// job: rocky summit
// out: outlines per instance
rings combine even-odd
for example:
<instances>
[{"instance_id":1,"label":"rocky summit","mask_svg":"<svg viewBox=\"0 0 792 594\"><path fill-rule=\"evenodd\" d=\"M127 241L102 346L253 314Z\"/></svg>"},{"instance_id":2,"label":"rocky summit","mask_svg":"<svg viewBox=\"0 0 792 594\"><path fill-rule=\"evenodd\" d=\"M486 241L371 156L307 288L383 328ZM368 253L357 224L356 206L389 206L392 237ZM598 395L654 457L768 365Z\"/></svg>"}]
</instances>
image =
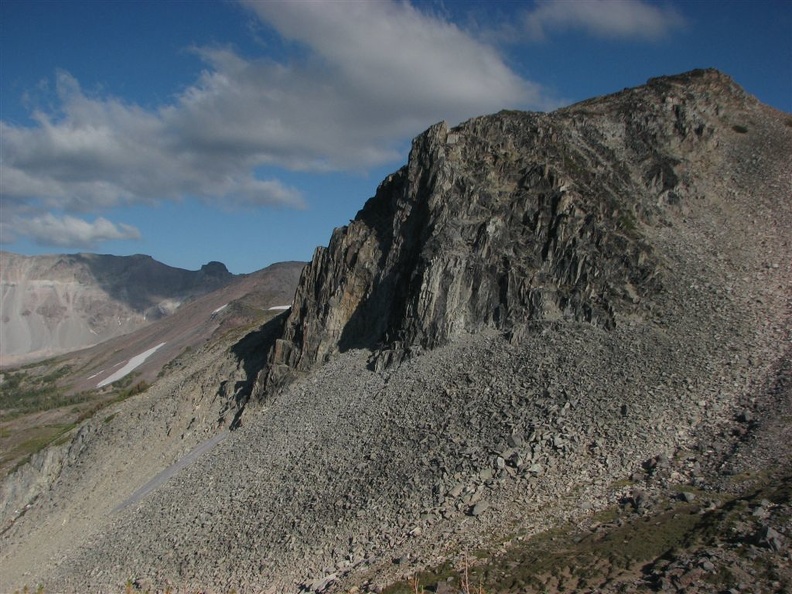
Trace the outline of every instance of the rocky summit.
<instances>
[{"instance_id":1,"label":"rocky summit","mask_svg":"<svg viewBox=\"0 0 792 594\"><path fill-rule=\"evenodd\" d=\"M5 480L11 486L21 473L42 478L36 496L1 518L0 591L42 585L46 591L261 592L399 591L399 581L419 577L414 589L470 592L471 574L486 591L590 591L780 592L792 587L790 504L792 242L792 116L763 105L719 71L703 70L649 80L648 84L544 114L508 111L471 120L453 128L438 123L414 140L407 165L387 178L348 226L338 229L303 272L290 310L249 333L217 336L170 368L145 392L104 410Z\"/></svg>"}]
</instances>

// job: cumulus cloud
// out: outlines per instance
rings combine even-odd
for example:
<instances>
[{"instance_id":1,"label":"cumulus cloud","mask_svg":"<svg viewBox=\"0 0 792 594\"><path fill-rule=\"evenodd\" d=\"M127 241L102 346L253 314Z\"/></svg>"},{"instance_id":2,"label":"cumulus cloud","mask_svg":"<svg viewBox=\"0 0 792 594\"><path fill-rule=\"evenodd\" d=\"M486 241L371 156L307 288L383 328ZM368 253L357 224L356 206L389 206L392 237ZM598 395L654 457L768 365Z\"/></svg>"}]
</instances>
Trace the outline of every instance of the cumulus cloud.
<instances>
[{"instance_id":1,"label":"cumulus cloud","mask_svg":"<svg viewBox=\"0 0 792 594\"><path fill-rule=\"evenodd\" d=\"M402 159L405 141L441 118L455 123L468 117L509 107L545 107L541 89L512 72L496 49L449 22L417 10L408 2L241 2L281 36L302 46L299 56L281 64L266 57L243 57L232 49L219 47L195 49L207 66L198 79L166 105L148 110L114 97L88 95L67 71L56 75L57 109L34 111L32 127L0 122L0 199L6 212L31 222L15 231L45 241L46 236L34 232L47 226L61 230L52 237L90 242L129 236L131 231L101 218L81 228L74 217L51 218L44 214L53 210L72 214L105 212L118 205L192 197L227 205L303 207L301 192L273 178L263 179L255 172L275 168L310 171L361 170Z\"/></svg>"},{"instance_id":2,"label":"cumulus cloud","mask_svg":"<svg viewBox=\"0 0 792 594\"><path fill-rule=\"evenodd\" d=\"M539 87L520 78L509 69L496 49L479 41L452 23L420 12L406 2L336 2L272 3L247 0L246 4L285 37L310 47L318 59L316 65L322 71L321 84L326 85L332 80L342 90L344 99L359 105L372 104L378 117L391 113L393 119L433 116L440 112L448 113L451 119L480 114L482 110L518 105L539 104L542 100Z\"/></svg>"},{"instance_id":3,"label":"cumulus cloud","mask_svg":"<svg viewBox=\"0 0 792 594\"><path fill-rule=\"evenodd\" d=\"M597 37L610 38L657 40L667 35L673 30L683 26L685 22L682 16L670 6L659 6L643 0L594 0L580 1L558 0L544 0L537 3L535 8L525 14L525 25L530 36L535 40L542 40L550 29L576 29Z\"/></svg>"},{"instance_id":4,"label":"cumulus cloud","mask_svg":"<svg viewBox=\"0 0 792 594\"><path fill-rule=\"evenodd\" d=\"M75 248L94 249L99 243L111 240L134 239L140 238L140 233L135 227L121 223L115 224L102 217L98 217L92 222L68 215L62 216L57 216L51 213L40 216L29 218L19 218L8 223L8 230L12 237L16 233L29 237L35 242L41 245ZM3 242L7 242L4 236Z\"/></svg>"},{"instance_id":5,"label":"cumulus cloud","mask_svg":"<svg viewBox=\"0 0 792 594\"><path fill-rule=\"evenodd\" d=\"M92 98L85 95L74 77L66 72L58 72L55 86L61 103L59 113L34 112L35 127L13 126L0 121L0 133L3 155L0 171L3 196L36 198L48 205L81 213L126 203L194 196L207 199L224 198L247 203L297 205L301 203L299 193L276 182L256 179L252 174L253 159L248 155L222 153L218 147L190 147L169 125L164 113L175 108L149 112L114 98Z\"/></svg>"},{"instance_id":6,"label":"cumulus cloud","mask_svg":"<svg viewBox=\"0 0 792 594\"><path fill-rule=\"evenodd\" d=\"M455 123L466 118L507 107L541 107L544 100L540 87L522 79L509 69L496 49L479 41L455 25L423 13L403 2L247 2L242 2L283 37L307 48L305 59L284 64L243 58L226 48L201 49L201 55L211 67L165 116L169 125L188 146L226 150L244 150L260 161L297 170L363 169L404 158L401 152L404 141L442 118Z\"/></svg>"}]
</instances>

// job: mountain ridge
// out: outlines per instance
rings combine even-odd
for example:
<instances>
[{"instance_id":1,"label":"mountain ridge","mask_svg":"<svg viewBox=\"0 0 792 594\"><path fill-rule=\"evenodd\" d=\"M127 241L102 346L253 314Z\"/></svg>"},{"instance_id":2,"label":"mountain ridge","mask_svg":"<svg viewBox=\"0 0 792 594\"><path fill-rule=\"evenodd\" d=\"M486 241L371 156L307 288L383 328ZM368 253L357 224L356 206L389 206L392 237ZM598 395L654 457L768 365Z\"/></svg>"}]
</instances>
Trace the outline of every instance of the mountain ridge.
<instances>
[{"instance_id":1,"label":"mountain ridge","mask_svg":"<svg viewBox=\"0 0 792 594\"><path fill-rule=\"evenodd\" d=\"M738 135L717 101L759 106L730 77L711 69L652 79L644 86L576 104L548 114L509 111L473 119L451 130L445 123L437 124L415 139L407 166L387 177L349 226L335 230L327 248L319 248L299 288L283 335L270 355L269 372L256 388L260 395L283 382L292 370L305 371L340 349L384 347L388 358L399 357L390 346L427 348L441 343L456 332L492 326L514 333L528 320L572 317L612 328L616 315L644 315L652 294L661 293L662 266L644 237L647 228L668 224L670 212L687 210L686 201L702 195L684 164L684 156L718 146L717 134ZM431 263L441 253L439 266ZM640 107L638 118L630 114Z\"/></svg>"},{"instance_id":2,"label":"mountain ridge","mask_svg":"<svg viewBox=\"0 0 792 594\"><path fill-rule=\"evenodd\" d=\"M727 514L791 467L785 441L792 401L788 383L792 272L792 117L762 105L717 71L705 70L651 80L649 84L545 114L506 112L471 120L453 129L438 123L416 139L407 165L387 178L351 224L338 230L303 271L291 308L241 340L208 342L145 391L82 425L66 448L64 465L39 499L0 536L0 586L11 588L33 579L56 591L120 590L126 582L141 590L275 592L380 591L390 583L444 563L467 568L468 553L507 554L539 534L571 523L606 539L624 525L650 526L656 510L685 515ZM603 574L574 577L565 570L505 589L633 591L664 585L711 593L739 588L744 575L752 575L757 589L778 590L792 583L786 548L790 502L775 494L758 515L743 513L733 531L687 560L662 548L628 566L603 557ZM238 428L185 469L129 507L117 508L151 480L225 429L217 416L235 406Z\"/></svg>"},{"instance_id":3,"label":"mountain ridge","mask_svg":"<svg viewBox=\"0 0 792 594\"><path fill-rule=\"evenodd\" d=\"M235 278L221 262L209 262L196 271L188 271L163 264L146 255L120 256L84 253L25 256L2 250L0 254L0 286L2 290L2 316L0 320L0 355L3 365L16 364L67 352L93 345L118 335L131 332L175 311L182 302L221 288Z\"/></svg>"}]
</instances>

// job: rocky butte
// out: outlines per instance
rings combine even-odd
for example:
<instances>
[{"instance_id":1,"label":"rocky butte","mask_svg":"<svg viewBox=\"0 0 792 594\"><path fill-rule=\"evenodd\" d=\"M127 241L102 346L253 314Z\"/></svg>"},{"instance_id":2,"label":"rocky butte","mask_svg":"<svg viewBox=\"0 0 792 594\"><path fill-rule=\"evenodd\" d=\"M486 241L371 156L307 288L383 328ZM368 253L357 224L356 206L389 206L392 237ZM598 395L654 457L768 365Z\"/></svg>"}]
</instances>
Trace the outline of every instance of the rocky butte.
<instances>
[{"instance_id":1,"label":"rocky butte","mask_svg":"<svg viewBox=\"0 0 792 594\"><path fill-rule=\"evenodd\" d=\"M444 563L460 574L467 553L479 552L480 578L487 591L595 590L782 591L792 583L788 550L790 506L790 291L792 275L792 116L763 105L719 71L697 70L547 113L502 112L451 127L439 123L415 139L407 165L387 178L350 224L337 230L304 270L290 311L236 343L211 343L146 392L87 422L50 459L60 460L61 470L23 515L14 516L0 537L0 590L40 583L57 592L144 590L261 592L373 590ZM204 440L218 439L219 411L235 407L242 426L145 497L132 494ZM529 557L547 529L580 530L565 550L581 554L552 570ZM254 382L251 398L234 400L233 382ZM628 547L607 548L607 542L630 542Z\"/></svg>"}]
</instances>

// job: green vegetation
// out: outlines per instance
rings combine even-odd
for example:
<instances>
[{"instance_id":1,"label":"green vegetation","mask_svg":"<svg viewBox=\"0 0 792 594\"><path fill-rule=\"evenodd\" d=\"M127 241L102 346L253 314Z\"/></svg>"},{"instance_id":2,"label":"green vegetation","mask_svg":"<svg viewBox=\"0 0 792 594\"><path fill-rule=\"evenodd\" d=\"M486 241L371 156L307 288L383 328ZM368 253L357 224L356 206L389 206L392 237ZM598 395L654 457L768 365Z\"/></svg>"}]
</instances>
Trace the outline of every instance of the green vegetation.
<instances>
[{"instance_id":1,"label":"green vegetation","mask_svg":"<svg viewBox=\"0 0 792 594\"><path fill-rule=\"evenodd\" d=\"M3 373L0 388L0 477L17 469L29 461L32 456L48 446L66 443L70 439L72 429L108 406L145 391L149 386L146 382L138 380L139 374L131 374L112 384L110 388L72 393L66 380L73 371L71 366L53 360L29 365ZM112 420L112 414L106 421Z\"/></svg>"},{"instance_id":2,"label":"green vegetation","mask_svg":"<svg viewBox=\"0 0 792 594\"><path fill-rule=\"evenodd\" d=\"M32 456L49 445L59 445L67 440L69 432L75 427L75 423L42 425L28 429L26 439L14 445L0 456L0 468L11 461L15 461L12 472L28 462Z\"/></svg>"},{"instance_id":3,"label":"green vegetation","mask_svg":"<svg viewBox=\"0 0 792 594\"><path fill-rule=\"evenodd\" d=\"M72 369L68 364L54 369L44 375L37 376L28 368L22 368L17 371L4 373L0 389L0 413L4 419L15 418L33 412L48 410L62 406L66 403L63 397L64 389L57 383ZM81 402L89 397L78 394L68 399L68 403L72 404Z\"/></svg>"},{"instance_id":4,"label":"green vegetation","mask_svg":"<svg viewBox=\"0 0 792 594\"><path fill-rule=\"evenodd\" d=\"M131 381L126 381L120 380L112 385L123 389L113 394L111 397L98 399L89 407L82 410L77 418L77 422L81 422L92 417L101 410L111 405L122 401L133 396L144 392L150 387L148 383L143 380L131 385ZM116 415L112 415L104 421L108 422Z\"/></svg>"},{"instance_id":5,"label":"green vegetation","mask_svg":"<svg viewBox=\"0 0 792 594\"><path fill-rule=\"evenodd\" d=\"M637 224L634 216L629 212L622 212L619 217L618 223L620 228L625 231L634 232L637 228Z\"/></svg>"},{"instance_id":6,"label":"green vegetation","mask_svg":"<svg viewBox=\"0 0 792 594\"><path fill-rule=\"evenodd\" d=\"M744 134L748 132L748 128L742 125L733 125L732 128L733 131L736 132L740 134Z\"/></svg>"},{"instance_id":7,"label":"green vegetation","mask_svg":"<svg viewBox=\"0 0 792 594\"><path fill-rule=\"evenodd\" d=\"M604 510L594 516L595 523L613 523L607 529L581 533L571 524L536 535L523 541L513 540L506 554L494 555L488 558L480 552L473 556L477 561L469 567L455 568L447 563L428 571L417 574L412 581L392 584L382 594L415 594L446 580L455 588L467 594L501 591L573 591L592 588L620 574L631 571L681 545L700 521L699 506L680 502L671 509L659 514L643 517L634 517L622 522L613 522L623 514L617 506Z\"/></svg>"},{"instance_id":8,"label":"green vegetation","mask_svg":"<svg viewBox=\"0 0 792 594\"><path fill-rule=\"evenodd\" d=\"M382 594L416 594L416 592L422 592L425 588L450 579L449 584L458 588L460 584L459 573L448 560L441 565L431 569L418 573L409 582L397 582L383 589Z\"/></svg>"},{"instance_id":9,"label":"green vegetation","mask_svg":"<svg viewBox=\"0 0 792 594\"><path fill-rule=\"evenodd\" d=\"M680 485L673 489L669 500L654 513L644 515L634 514L617 505L593 514L589 530L571 523L524 539L512 538L505 552L496 554L494 546L489 558L479 552L472 556L464 555L464 567L454 567L448 563L415 575L411 580L398 582L385 589L382 594L422 594L440 582L445 582L465 594L481 594L485 592L570 592L594 590L607 583L612 585L622 579L630 580L649 571L657 564L662 567L678 555L730 541L745 528L745 520L763 499L777 504L786 504L792 497L792 476L771 478L755 476L764 486L750 490L750 494L712 499L714 493L701 491L688 485ZM761 579L769 582L781 580L781 590L789 584L778 578L773 556L755 555L747 546L741 551ZM709 583L724 590L736 582L732 569L725 565L702 577ZM710 498L711 510L703 511L700 504L686 502L672 494L677 493L694 493L697 499ZM780 523L791 521L792 513L779 518Z\"/></svg>"},{"instance_id":10,"label":"green vegetation","mask_svg":"<svg viewBox=\"0 0 792 594\"><path fill-rule=\"evenodd\" d=\"M562 592L593 591L605 584L615 585L618 591L626 591L630 581L647 574L656 566L662 567L677 556L706 548L720 547L719 543L731 541L761 500L767 500L776 505L786 505L792 498L792 476L785 475L780 477L757 477L761 481L746 495L728 495L712 500L713 493L701 491L688 485L679 485L672 489L667 500L653 513L642 515L633 513L620 506L613 506L592 515L590 529L584 529L572 522L525 539L511 535L505 553L500 546L461 555L461 564L448 561L383 588L382 594L426 594L443 582L461 594L483 594L499 592ZM777 576L777 557L758 555L750 547L744 547L740 554L751 562L752 575L766 582L778 581L780 591L788 591L789 579ZM725 564L700 577L723 592L739 579L733 568ZM174 591L169 588L150 587L130 578L126 583L124 594ZM690 492L710 498L712 507L704 511L700 505L680 501L673 493ZM787 511L778 521L787 524L792 515ZM20 594L33 593L25 589Z\"/></svg>"},{"instance_id":11,"label":"green vegetation","mask_svg":"<svg viewBox=\"0 0 792 594\"><path fill-rule=\"evenodd\" d=\"M69 405L73 406L91 401L102 400L91 408L92 412L86 416L86 412L82 410L80 420L83 420L98 410L109 404L123 400L148 389L149 385L145 381L134 382L138 374L130 374L112 384L112 388L119 390L111 399L104 398L95 390L86 391L71 395L67 395L69 388L58 383L71 370L71 366L65 365L43 375L38 376L28 369L22 368L16 371L6 372L0 385L0 420L10 420L27 414L49 410Z\"/></svg>"}]
</instances>

